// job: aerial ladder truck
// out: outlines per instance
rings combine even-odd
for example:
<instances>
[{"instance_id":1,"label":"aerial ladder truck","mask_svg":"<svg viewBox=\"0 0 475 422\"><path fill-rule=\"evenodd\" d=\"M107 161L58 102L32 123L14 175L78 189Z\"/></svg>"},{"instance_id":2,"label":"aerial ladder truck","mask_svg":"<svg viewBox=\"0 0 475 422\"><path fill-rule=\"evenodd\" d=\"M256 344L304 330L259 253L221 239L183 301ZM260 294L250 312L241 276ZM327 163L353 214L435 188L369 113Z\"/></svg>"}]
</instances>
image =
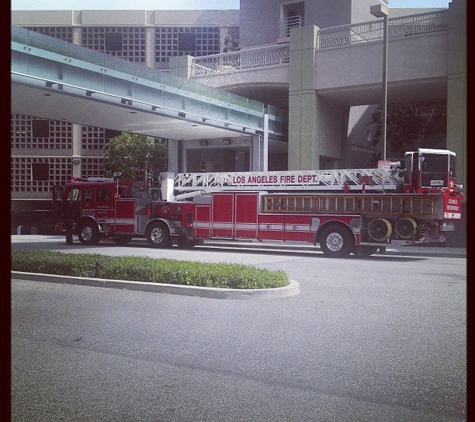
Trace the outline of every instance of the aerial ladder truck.
<instances>
[{"instance_id":1,"label":"aerial ladder truck","mask_svg":"<svg viewBox=\"0 0 475 422\"><path fill-rule=\"evenodd\" d=\"M131 187L113 180L73 181L55 195L59 201L66 201L72 188L81 186L77 195L81 199L85 189L109 189L110 202L99 205L85 202L81 204L81 219L77 222L76 231L81 242L85 244L95 244L103 237L112 237L117 244L125 244L134 237L145 237L151 247L168 247L174 244L183 247L191 247L209 240L236 240L310 243L316 245L329 257L344 257L350 255L367 256L392 246L445 243L445 232L455 230L455 222L461 219L462 192L455 179L455 152L436 149L421 149L406 154L404 168L397 162L380 162L376 169L341 169L251 172L185 173L174 174L169 172L160 174L160 196L142 194L140 200ZM88 197L95 196L90 191Z\"/></svg>"}]
</instances>

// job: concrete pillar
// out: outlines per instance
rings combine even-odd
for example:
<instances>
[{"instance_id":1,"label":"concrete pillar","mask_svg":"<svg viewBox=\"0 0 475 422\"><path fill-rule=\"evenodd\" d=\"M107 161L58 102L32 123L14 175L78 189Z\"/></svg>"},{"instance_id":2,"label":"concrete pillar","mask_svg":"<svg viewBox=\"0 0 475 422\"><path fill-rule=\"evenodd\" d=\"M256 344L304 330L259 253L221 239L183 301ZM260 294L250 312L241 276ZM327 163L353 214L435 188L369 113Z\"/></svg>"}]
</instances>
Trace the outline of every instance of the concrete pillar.
<instances>
[{"instance_id":1,"label":"concrete pillar","mask_svg":"<svg viewBox=\"0 0 475 422\"><path fill-rule=\"evenodd\" d=\"M176 56L169 58L169 72L183 78L189 79L192 73L192 64L193 56Z\"/></svg>"},{"instance_id":2,"label":"concrete pillar","mask_svg":"<svg viewBox=\"0 0 475 422\"><path fill-rule=\"evenodd\" d=\"M168 171L171 172L177 173L181 172L179 168L178 160L180 144L181 141L175 140L168 140ZM183 165L185 165L187 161L185 161ZM186 171L185 167L182 171Z\"/></svg>"},{"instance_id":3,"label":"concrete pillar","mask_svg":"<svg viewBox=\"0 0 475 422\"><path fill-rule=\"evenodd\" d=\"M151 27L153 28L146 28L146 51L145 64L146 66L151 68L155 68L155 28Z\"/></svg>"},{"instance_id":4,"label":"concrete pillar","mask_svg":"<svg viewBox=\"0 0 475 422\"><path fill-rule=\"evenodd\" d=\"M318 143L316 142L317 130L317 100L314 87L315 75L315 51L317 47L318 26L310 25L291 29L290 38L289 89L289 142L288 165L289 170L308 169L318 169L319 161Z\"/></svg>"},{"instance_id":5,"label":"concrete pillar","mask_svg":"<svg viewBox=\"0 0 475 422\"><path fill-rule=\"evenodd\" d=\"M261 143L260 154L260 166L259 171L268 171L268 153L269 155L268 146L269 141L268 137L269 127L268 116L267 111L264 115L264 128L262 137L260 139Z\"/></svg>"},{"instance_id":6,"label":"concrete pillar","mask_svg":"<svg viewBox=\"0 0 475 422\"><path fill-rule=\"evenodd\" d=\"M82 31L81 27L73 27L73 44L80 45L82 44Z\"/></svg>"},{"instance_id":7,"label":"concrete pillar","mask_svg":"<svg viewBox=\"0 0 475 422\"><path fill-rule=\"evenodd\" d=\"M261 158L260 148L261 136L257 135L251 137L249 155L250 153L250 166L249 170L252 171L259 171L260 169L260 156Z\"/></svg>"},{"instance_id":8,"label":"concrete pillar","mask_svg":"<svg viewBox=\"0 0 475 422\"><path fill-rule=\"evenodd\" d=\"M82 177L82 158L81 160L82 152L82 125L76 124L72 124L72 177ZM78 45L82 45L82 32L80 27L73 27L73 43Z\"/></svg>"},{"instance_id":9,"label":"concrete pillar","mask_svg":"<svg viewBox=\"0 0 475 422\"><path fill-rule=\"evenodd\" d=\"M82 125L74 124L72 126L72 177L81 177L82 175L81 157L82 153Z\"/></svg>"},{"instance_id":10,"label":"concrete pillar","mask_svg":"<svg viewBox=\"0 0 475 422\"><path fill-rule=\"evenodd\" d=\"M447 149L454 151L457 155L457 181L464 186L464 196L463 201L467 202L467 98L467 4L466 0L453 0L449 5L448 30L448 80L447 103Z\"/></svg>"},{"instance_id":11,"label":"concrete pillar","mask_svg":"<svg viewBox=\"0 0 475 422\"><path fill-rule=\"evenodd\" d=\"M315 89L316 74L317 70L316 61L317 38L319 28L313 25L291 29L290 35L289 94L289 153L288 166L290 170L330 168L337 168L341 167L342 150L344 146L345 158L349 163L351 150L346 144L349 114L350 108L346 106L341 106L317 96Z\"/></svg>"}]
</instances>

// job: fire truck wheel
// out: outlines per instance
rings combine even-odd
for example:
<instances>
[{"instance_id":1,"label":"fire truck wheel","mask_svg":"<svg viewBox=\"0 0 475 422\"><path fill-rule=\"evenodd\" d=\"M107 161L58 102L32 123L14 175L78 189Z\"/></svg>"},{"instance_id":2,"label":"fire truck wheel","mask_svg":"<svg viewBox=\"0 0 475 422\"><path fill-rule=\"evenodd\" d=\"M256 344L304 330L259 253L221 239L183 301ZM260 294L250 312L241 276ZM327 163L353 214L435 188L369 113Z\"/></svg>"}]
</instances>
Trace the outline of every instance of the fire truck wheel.
<instances>
[{"instance_id":1,"label":"fire truck wheel","mask_svg":"<svg viewBox=\"0 0 475 422\"><path fill-rule=\"evenodd\" d=\"M132 236L127 236L124 235L120 236L115 236L113 239L114 243L118 245L125 245L131 241L132 240Z\"/></svg>"},{"instance_id":2,"label":"fire truck wheel","mask_svg":"<svg viewBox=\"0 0 475 422\"><path fill-rule=\"evenodd\" d=\"M151 223L147 229L146 236L148 242L151 247L158 248L165 248L171 246L170 236L167 225L162 222L155 222Z\"/></svg>"},{"instance_id":3,"label":"fire truck wheel","mask_svg":"<svg viewBox=\"0 0 475 422\"><path fill-rule=\"evenodd\" d=\"M95 223L91 221L85 220L80 225L78 233L78 237L81 243L87 245L95 245L99 242L100 238L98 228Z\"/></svg>"},{"instance_id":4,"label":"fire truck wheel","mask_svg":"<svg viewBox=\"0 0 475 422\"><path fill-rule=\"evenodd\" d=\"M320 246L325 255L329 257L346 257L354 250L355 246L352 236L348 229L338 225L330 225L322 230L320 237Z\"/></svg>"}]
</instances>

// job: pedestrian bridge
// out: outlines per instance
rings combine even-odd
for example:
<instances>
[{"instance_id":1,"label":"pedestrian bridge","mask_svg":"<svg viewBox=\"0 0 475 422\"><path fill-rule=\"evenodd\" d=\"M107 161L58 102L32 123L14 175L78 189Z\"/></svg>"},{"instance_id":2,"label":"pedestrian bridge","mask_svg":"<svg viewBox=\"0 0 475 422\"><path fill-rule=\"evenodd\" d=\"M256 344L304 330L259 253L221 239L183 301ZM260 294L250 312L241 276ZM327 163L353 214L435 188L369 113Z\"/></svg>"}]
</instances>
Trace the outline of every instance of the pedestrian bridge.
<instances>
[{"instance_id":1,"label":"pedestrian bridge","mask_svg":"<svg viewBox=\"0 0 475 422\"><path fill-rule=\"evenodd\" d=\"M273 139L284 139L283 123L286 118L280 109L215 88L206 86L169 73L148 68L142 64L138 64L16 26L12 26L11 39L11 112L43 118L140 134L161 138L180 140L266 135Z\"/></svg>"},{"instance_id":2,"label":"pedestrian bridge","mask_svg":"<svg viewBox=\"0 0 475 422\"><path fill-rule=\"evenodd\" d=\"M363 23L318 29L314 59L314 89L317 95L330 99L338 104L351 106L381 103L382 94L383 26L382 19ZM399 101L419 99L445 98L447 94L447 45L448 9L434 12L388 19L388 93L391 101ZM233 52L193 58L191 77L195 80L214 87L226 86L228 91L261 99L275 98L275 104L287 103L289 93L292 89L289 72L293 62L298 59L299 51L294 46L290 36L279 44Z\"/></svg>"}]
</instances>

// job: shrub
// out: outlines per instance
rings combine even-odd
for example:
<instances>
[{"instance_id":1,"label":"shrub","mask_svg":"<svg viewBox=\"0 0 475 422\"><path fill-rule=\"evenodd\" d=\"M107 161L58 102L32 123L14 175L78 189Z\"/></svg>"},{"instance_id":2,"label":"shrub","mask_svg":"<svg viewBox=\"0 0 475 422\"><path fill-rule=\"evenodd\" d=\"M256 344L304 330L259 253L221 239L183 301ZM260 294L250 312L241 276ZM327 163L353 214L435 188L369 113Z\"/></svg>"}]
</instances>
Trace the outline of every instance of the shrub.
<instances>
[{"instance_id":1,"label":"shrub","mask_svg":"<svg viewBox=\"0 0 475 422\"><path fill-rule=\"evenodd\" d=\"M207 263L188 261L180 261L169 259L157 259L146 257L126 257L108 256L96 254L68 254L49 251L21 250L12 250L11 257L11 271L17 271L72 276L112 279L147 282L209 287L241 289L254 289L283 287L289 284L288 275L283 271L273 271L265 269L260 269L242 264L216 263Z\"/></svg>"}]
</instances>

